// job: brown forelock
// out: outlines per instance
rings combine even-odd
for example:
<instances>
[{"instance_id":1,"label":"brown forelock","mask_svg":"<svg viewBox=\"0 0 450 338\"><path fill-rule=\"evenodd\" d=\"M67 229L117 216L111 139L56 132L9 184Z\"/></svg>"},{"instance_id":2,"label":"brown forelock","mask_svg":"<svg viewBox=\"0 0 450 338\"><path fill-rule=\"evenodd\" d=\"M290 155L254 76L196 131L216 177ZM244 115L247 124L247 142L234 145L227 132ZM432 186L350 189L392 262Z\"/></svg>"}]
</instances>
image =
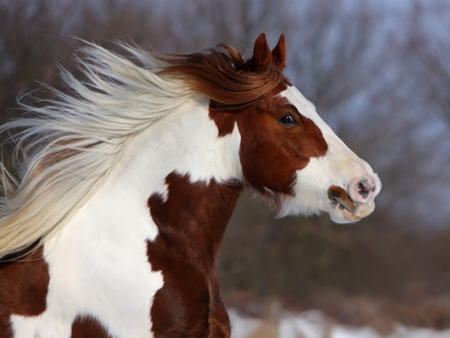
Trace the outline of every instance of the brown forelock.
<instances>
[{"instance_id":1,"label":"brown forelock","mask_svg":"<svg viewBox=\"0 0 450 338\"><path fill-rule=\"evenodd\" d=\"M40 247L25 257L22 252L17 253L17 256L21 256L20 260L15 260L14 257L4 257L0 263L0 338L6 338L13 337L10 327L10 315L32 316L36 316L42 313L46 310L46 297L48 292L49 276L48 267L42 256L43 249Z\"/></svg>"},{"instance_id":2,"label":"brown forelock","mask_svg":"<svg viewBox=\"0 0 450 338\"><path fill-rule=\"evenodd\" d=\"M215 49L211 49L204 52L185 55L172 55L166 54L156 56L170 64L166 69L159 72L159 74L170 74L174 76L178 79L182 79L190 86L208 97L212 100L211 108L218 111L236 111L242 109L251 105L262 98L273 90L284 78L282 70L278 68L276 62L271 62L266 69L253 69L251 61L245 62L239 52L238 52L230 46L225 44L219 44Z\"/></svg>"},{"instance_id":3,"label":"brown forelock","mask_svg":"<svg viewBox=\"0 0 450 338\"><path fill-rule=\"evenodd\" d=\"M220 184L213 179L208 183L202 182L191 183L188 175L172 173L167 176L168 196L166 202L160 194L152 195L148 201L151 215L160 232L155 240L147 242L148 258L153 271L162 271L164 285L155 295L151 311L151 316L155 337L229 337L230 330L228 316L220 296L219 282L215 269L215 259L227 224L243 186L236 182Z\"/></svg>"},{"instance_id":4,"label":"brown forelock","mask_svg":"<svg viewBox=\"0 0 450 338\"><path fill-rule=\"evenodd\" d=\"M310 119L305 117L285 98L277 94L286 89L287 83L282 83L277 87L269 95L250 107L235 116L241 137L240 158L244 176L249 185L260 193L268 197L266 188L272 192L293 195L293 186L296 176L296 171L305 168L309 162L311 157L323 157L327 151L328 147L319 128ZM298 125L288 128L282 125L279 121L288 111L299 121Z\"/></svg>"},{"instance_id":5,"label":"brown forelock","mask_svg":"<svg viewBox=\"0 0 450 338\"><path fill-rule=\"evenodd\" d=\"M77 316L75 320L72 325L71 338L112 338L107 332L103 326L94 318L89 316Z\"/></svg>"}]
</instances>

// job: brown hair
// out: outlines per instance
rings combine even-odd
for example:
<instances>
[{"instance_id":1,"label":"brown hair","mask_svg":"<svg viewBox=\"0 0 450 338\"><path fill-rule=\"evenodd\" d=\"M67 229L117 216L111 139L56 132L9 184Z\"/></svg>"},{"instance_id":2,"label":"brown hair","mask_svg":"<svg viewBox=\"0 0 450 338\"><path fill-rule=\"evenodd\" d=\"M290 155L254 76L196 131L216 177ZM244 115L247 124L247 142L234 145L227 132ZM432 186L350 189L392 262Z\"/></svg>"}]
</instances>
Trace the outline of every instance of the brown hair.
<instances>
[{"instance_id":1,"label":"brown hair","mask_svg":"<svg viewBox=\"0 0 450 338\"><path fill-rule=\"evenodd\" d=\"M218 44L216 48L207 50L203 52L184 55L163 54L156 57L170 65L158 73L162 75L173 75L184 80L190 86L212 99L211 106L214 110L236 110L245 108L253 104L267 95L282 81L286 80L280 68L272 61L266 68L256 67L251 60L245 61L239 52L227 44Z\"/></svg>"}]
</instances>

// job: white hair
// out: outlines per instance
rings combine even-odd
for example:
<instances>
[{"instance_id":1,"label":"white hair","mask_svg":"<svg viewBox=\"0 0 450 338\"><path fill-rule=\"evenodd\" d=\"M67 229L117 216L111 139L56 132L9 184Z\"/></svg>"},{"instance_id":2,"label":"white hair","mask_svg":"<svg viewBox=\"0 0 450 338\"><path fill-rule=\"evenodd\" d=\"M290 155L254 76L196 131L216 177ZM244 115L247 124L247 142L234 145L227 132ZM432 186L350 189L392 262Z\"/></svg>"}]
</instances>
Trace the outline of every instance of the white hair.
<instances>
[{"instance_id":1,"label":"white hair","mask_svg":"<svg viewBox=\"0 0 450 338\"><path fill-rule=\"evenodd\" d=\"M130 139L159 119L174 110L193 95L193 91L185 82L175 78L173 73L157 73L167 67L168 63L136 48L122 45L142 66L138 66L127 59L103 48L89 43L83 50L85 57L78 62L87 82L82 82L63 69L62 78L72 93L68 94L49 88L55 98L44 101L44 106L34 107L22 104L30 116L7 123L0 128L0 132L5 133L18 128L22 130L13 136L18 148L30 156L23 156L18 179L14 179L0 162L1 180L3 184L3 196L0 201L0 257L23 249L38 241L43 243L60 229L68 220L101 186L107 176L119 161ZM21 151L17 150L15 156L17 160Z\"/></svg>"}]
</instances>

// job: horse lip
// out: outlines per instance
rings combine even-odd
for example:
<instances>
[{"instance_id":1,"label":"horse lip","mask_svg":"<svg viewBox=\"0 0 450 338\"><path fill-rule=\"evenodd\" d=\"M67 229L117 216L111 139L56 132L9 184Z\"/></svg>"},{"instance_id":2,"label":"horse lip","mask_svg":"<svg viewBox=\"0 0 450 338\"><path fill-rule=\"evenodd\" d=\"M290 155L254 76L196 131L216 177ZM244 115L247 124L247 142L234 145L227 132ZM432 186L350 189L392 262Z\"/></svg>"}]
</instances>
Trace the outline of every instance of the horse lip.
<instances>
[{"instance_id":1,"label":"horse lip","mask_svg":"<svg viewBox=\"0 0 450 338\"><path fill-rule=\"evenodd\" d=\"M346 209L352 213L355 214L357 211L358 207L343 188L336 186L330 186L328 190L328 198L330 199L331 203L333 206L337 206L342 209Z\"/></svg>"},{"instance_id":2,"label":"horse lip","mask_svg":"<svg viewBox=\"0 0 450 338\"><path fill-rule=\"evenodd\" d=\"M351 202L349 203L345 200L344 200L337 198L332 198L331 201L332 201L332 205L336 206L338 205L341 210L346 209L352 213L356 213L357 209L357 207Z\"/></svg>"}]
</instances>

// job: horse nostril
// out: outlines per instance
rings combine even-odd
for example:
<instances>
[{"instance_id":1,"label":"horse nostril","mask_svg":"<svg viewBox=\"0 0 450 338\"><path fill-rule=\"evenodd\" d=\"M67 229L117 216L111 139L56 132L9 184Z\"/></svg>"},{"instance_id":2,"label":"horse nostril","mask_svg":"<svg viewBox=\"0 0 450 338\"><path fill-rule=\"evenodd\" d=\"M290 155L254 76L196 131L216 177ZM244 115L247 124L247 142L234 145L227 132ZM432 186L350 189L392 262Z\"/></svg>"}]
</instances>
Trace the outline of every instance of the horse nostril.
<instances>
[{"instance_id":1,"label":"horse nostril","mask_svg":"<svg viewBox=\"0 0 450 338\"><path fill-rule=\"evenodd\" d=\"M359 182L358 181L357 187L358 193L365 199L368 197L371 190L371 188L367 180L368 179L364 179Z\"/></svg>"},{"instance_id":2,"label":"horse nostril","mask_svg":"<svg viewBox=\"0 0 450 338\"><path fill-rule=\"evenodd\" d=\"M356 204L372 204L373 200L378 193L379 189L377 187L380 183L377 178L373 179L367 175L360 177L356 177L349 182L348 187L348 194Z\"/></svg>"}]
</instances>

